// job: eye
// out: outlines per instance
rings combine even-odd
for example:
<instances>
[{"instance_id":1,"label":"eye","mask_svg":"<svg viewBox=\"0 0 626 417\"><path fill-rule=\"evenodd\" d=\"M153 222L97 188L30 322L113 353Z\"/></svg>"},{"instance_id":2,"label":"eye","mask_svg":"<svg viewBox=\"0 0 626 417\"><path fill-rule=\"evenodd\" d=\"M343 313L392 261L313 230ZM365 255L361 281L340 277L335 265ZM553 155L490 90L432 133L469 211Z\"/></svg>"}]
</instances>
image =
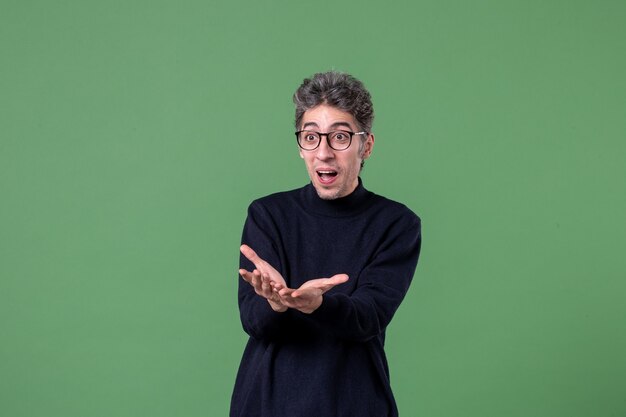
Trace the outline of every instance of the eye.
<instances>
[{"instance_id":1,"label":"eye","mask_svg":"<svg viewBox=\"0 0 626 417\"><path fill-rule=\"evenodd\" d=\"M308 142L318 141L318 137L316 133L312 132L303 132L303 139Z\"/></svg>"},{"instance_id":2,"label":"eye","mask_svg":"<svg viewBox=\"0 0 626 417\"><path fill-rule=\"evenodd\" d=\"M339 131L335 131L337 132L333 132L331 137L332 137L333 140L339 142L346 142L349 140L350 136L347 132Z\"/></svg>"}]
</instances>

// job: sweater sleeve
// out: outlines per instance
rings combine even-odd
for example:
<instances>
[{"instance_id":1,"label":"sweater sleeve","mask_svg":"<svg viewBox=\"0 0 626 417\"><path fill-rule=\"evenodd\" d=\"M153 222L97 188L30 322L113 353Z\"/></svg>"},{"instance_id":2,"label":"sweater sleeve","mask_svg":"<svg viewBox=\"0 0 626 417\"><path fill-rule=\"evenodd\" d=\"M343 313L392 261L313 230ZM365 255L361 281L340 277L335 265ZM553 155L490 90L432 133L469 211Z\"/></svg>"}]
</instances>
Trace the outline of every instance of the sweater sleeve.
<instances>
[{"instance_id":1,"label":"sweater sleeve","mask_svg":"<svg viewBox=\"0 0 626 417\"><path fill-rule=\"evenodd\" d=\"M409 224L396 224L392 229L371 261L361 272L356 290L351 294L329 292L325 294L321 306L308 316L335 334L338 338L356 341L366 341L384 332L408 290L418 261L421 245L421 223L416 215Z\"/></svg>"},{"instance_id":2,"label":"sweater sleeve","mask_svg":"<svg viewBox=\"0 0 626 417\"><path fill-rule=\"evenodd\" d=\"M266 299L256 294L252 286L239 275L238 300L242 327L247 334L256 339L270 339L279 336L281 332L284 332L292 314L290 310L280 313L273 310ZM248 214L242 234L242 242L252 247L259 256L270 264L282 274L282 267L276 244L269 236L277 236L270 231L274 229L271 219L259 203L253 202L248 209ZM240 267L252 271L256 268L247 258L240 254Z\"/></svg>"}]
</instances>

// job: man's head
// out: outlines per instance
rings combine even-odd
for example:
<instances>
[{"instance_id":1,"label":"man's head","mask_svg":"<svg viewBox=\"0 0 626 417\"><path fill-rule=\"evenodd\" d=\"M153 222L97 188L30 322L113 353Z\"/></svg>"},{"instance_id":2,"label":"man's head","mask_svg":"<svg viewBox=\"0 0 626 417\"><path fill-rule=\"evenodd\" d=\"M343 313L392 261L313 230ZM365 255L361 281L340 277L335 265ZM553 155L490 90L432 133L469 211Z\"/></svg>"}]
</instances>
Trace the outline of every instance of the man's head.
<instances>
[{"instance_id":1,"label":"man's head","mask_svg":"<svg viewBox=\"0 0 626 417\"><path fill-rule=\"evenodd\" d=\"M351 194L358 184L358 176L364 161L370 156L374 143L374 137L371 131L374 114L370 95L361 82L348 74L333 71L317 74L305 80L295 93L293 99L296 109L296 130L305 132L300 134L300 155L305 161L310 178L319 196L324 199L335 199ZM338 136L327 137L325 133L344 131L347 135L340 132ZM342 141L349 146L343 150ZM303 146L304 140L311 143ZM312 131L313 135L306 134ZM314 133L323 133L321 136Z\"/></svg>"}]
</instances>

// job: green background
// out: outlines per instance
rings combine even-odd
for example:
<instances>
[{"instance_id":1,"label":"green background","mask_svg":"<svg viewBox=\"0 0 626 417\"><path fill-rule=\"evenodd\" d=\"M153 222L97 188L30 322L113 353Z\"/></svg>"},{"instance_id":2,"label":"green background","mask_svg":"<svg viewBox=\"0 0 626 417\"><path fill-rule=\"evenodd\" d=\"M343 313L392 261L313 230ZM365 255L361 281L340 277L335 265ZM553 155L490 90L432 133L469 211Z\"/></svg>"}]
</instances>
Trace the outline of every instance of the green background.
<instances>
[{"instance_id":1,"label":"green background","mask_svg":"<svg viewBox=\"0 0 626 417\"><path fill-rule=\"evenodd\" d=\"M301 186L308 180L294 142L291 96L304 77L330 68L350 72L365 82L374 97L376 146L362 176L367 189L408 204L423 220L423 252L411 289L388 331L387 349L394 388L402 416L454 417L459 416L589 417L626 415L626 163L626 3L622 1L403 1L383 3L358 1L274 2L178 1L0 1L0 417L79 416L227 416L231 390L246 338L239 323L236 302L238 244L247 206L254 197Z\"/></svg>"}]
</instances>

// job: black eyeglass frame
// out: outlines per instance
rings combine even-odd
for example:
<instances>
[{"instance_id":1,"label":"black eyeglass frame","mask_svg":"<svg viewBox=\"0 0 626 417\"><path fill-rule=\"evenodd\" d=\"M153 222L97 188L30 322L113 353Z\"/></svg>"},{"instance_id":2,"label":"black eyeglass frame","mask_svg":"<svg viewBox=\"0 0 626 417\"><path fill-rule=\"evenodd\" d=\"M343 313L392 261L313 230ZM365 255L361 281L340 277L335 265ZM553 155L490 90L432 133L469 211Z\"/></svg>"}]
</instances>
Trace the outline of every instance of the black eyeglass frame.
<instances>
[{"instance_id":1,"label":"black eyeglass frame","mask_svg":"<svg viewBox=\"0 0 626 417\"><path fill-rule=\"evenodd\" d=\"M368 133L364 131L358 132L354 132L342 130L337 130L325 133L309 130L301 130L295 132L296 140L298 145L302 150L307 151L313 151L317 149L320 145L322 141L322 136L326 136L326 140L329 147L334 150L338 151L342 151L348 149L351 145L352 140L354 135L364 135ZM337 149L332 146L330 142L329 135L337 132L349 134L349 142L346 147L341 149ZM316 133L320 138L317 145L313 148L305 148L301 145L299 139L299 135L303 132L309 132Z\"/></svg>"}]
</instances>

